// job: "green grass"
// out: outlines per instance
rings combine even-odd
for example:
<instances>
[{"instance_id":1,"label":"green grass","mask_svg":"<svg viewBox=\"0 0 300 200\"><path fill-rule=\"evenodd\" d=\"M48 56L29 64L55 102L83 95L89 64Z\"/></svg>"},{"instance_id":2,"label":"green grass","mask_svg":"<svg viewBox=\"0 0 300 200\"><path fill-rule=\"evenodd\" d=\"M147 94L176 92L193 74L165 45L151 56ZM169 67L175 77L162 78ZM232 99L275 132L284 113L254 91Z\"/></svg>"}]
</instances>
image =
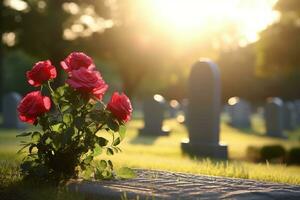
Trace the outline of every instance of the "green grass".
<instances>
[{"instance_id":1,"label":"green grass","mask_svg":"<svg viewBox=\"0 0 300 200\"><path fill-rule=\"evenodd\" d=\"M253 130L239 130L226 125L226 115L222 120L220 141L227 143L229 147L229 161L216 161L208 159L194 159L182 154L180 147L181 140L187 137L187 132L185 127L179 124L174 120L167 120L165 124L172 128L171 136L153 137L138 137L138 129L143 126L142 120L134 120L128 124L127 136L120 146L124 151L111 157L116 167L119 168L124 166L136 168L154 169L189 173L252 179L300 185L300 166L289 166L277 164L256 164L245 161L245 153L248 146L260 146L266 144L280 144L284 146L288 149L294 146L300 146L299 140L300 130L297 130L291 133L286 133L291 136L289 140L285 140L267 137L264 134L263 123L261 119L257 117L253 117ZM22 185L21 176L17 173L18 169L17 163L21 160L21 156L17 156L16 152L19 147L18 145L21 139L15 137L18 131L0 129L0 195L4 190L6 195L12 190L19 190L31 198L26 199L37 199L38 195L48 194L49 199L57 197L58 189L51 187L44 187L38 192L32 187L27 185ZM74 194L61 192L65 199L72 198ZM29 196L36 192L37 196ZM77 194L76 198L80 199Z\"/></svg>"},{"instance_id":2,"label":"green grass","mask_svg":"<svg viewBox=\"0 0 300 200\"><path fill-rule=\"evenodd\" d=\"M190 157L182 155L180 147L180 143L182 139L187 137L187 132L184 126L180 125L175 120L169 120L165 123L173 129L170 136L155 137L138 137L138 128L142 127L143 123L139 120L135 120L128 125L127 137L121 145L123 153L110 157L117 166L125 166L137 168L141 168L154 169L199 174L254 179L259 180L295 184L300 184L300 166L289 166L277 164L256 164L245 161L246 150L249 145L258 146L266 144L280 144L284 146L288 149L294 146L299 146L300 144L298 140L285 140L267 137L262 135L259 131L253 130L242 131L231 127L222 122L221 129L221 140L229 145L229 156L230 160L222 162L218 161L213 161L209 159L191 159ZM256 128L262 131L262 127L254 121ZM296 131L295 135L300 131Z\"/></svg>"}]
</instances>

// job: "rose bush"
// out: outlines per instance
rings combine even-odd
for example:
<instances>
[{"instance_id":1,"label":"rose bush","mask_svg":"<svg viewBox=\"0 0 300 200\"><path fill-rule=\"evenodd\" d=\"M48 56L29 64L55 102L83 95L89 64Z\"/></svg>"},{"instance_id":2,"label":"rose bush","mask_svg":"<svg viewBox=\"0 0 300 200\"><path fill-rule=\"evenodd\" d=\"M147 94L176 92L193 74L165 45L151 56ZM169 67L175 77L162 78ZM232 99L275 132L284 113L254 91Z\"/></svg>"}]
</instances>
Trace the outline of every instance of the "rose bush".
<instances>
[{"instance_id":1,"label":"rose bush","mask_svg":"<svg viewBox=\"0 0 300 200\"><path fill-rule=\"evenodd\" d=\"M65 84L55 89L51 88L51 83L56 76L56 70L50 61L42 61L35 64L32 70L27 73L28 82L35 87L40 86L40 90L31 92L24 97L18 107L19 116L20 120L42 127L40 131L31 131L20 134L19 137L30 137L31 140L22 144L23 146L21 150L28 149L28 154L21 165L22 172L26 177L58 181L62 179L81 176L86 177L105 178L109 178L113 177L113 165L111 161L106 159L102 159L97 163L94 158L104 153L108 155L112 155L121 151L118 146L125 136L125 124L131 117L132 109L130 101L125 94L114 93L107 107L102 100L108 87L98 71L95 70L95 66L92 59L83 53L77 52L70 54L65 60L61 62L61 67L67 72L68 76ZM42 94L48 91L44 90L48 90L49 97Z\"/></svg>"}]
</instances>

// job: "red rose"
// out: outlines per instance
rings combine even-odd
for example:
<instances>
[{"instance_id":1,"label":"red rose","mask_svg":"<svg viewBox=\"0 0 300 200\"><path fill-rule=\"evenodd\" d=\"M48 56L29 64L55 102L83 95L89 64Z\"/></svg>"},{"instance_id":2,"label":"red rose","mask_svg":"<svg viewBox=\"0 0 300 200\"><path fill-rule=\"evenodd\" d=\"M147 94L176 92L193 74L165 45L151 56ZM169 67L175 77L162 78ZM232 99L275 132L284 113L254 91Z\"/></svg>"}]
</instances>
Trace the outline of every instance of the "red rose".
<instances>
[{"instance_id":1,"label":"red rose","mask_svg":"<svg viewBox=\"0 0 300 200\"><path fill-rule=\"evenodd\" d=\"M108 86L104 81L98 71L92 71L85 68L79 68L81 69L71 71L70 73L70 77L68 78L66 82L73 88L78 91L82 93L89 94L95 97L101 101L104 94L108 88Z\"/></svg>"},{"instance_id":2,"label":"red rose","mask_svg":"<svg viewBox=\"0 0 300 200\"><path fill-rule=\"evenodd\" d=\"M120 121L126 122L130 120L132 111L133 110L129 99L123 92L121 95L117 92L115 92L111 98L111 99L107 106L107 109L111 111L114 116Z\"/></svg>"},{"instance_id":3,"label":"red rose","mask_svg":"<svg viewBox=\"0 0 300 200\"><path fill-rule=\"evenodd\" d=\"M88 56L85 54L81 52L73 52L63 61L61 63L62 68L66 71L69 72L73 70L76 70L82 67L85 68L90 69L94 69L95 67L95 66L92 59Z\"/></svg>"},{"instance_id":4,"label":"red rose","mask_svg":"<svg viewBox=\"0 0 300 200\"><path fill-rule=\"evenodd\" d=\"M47 61L41 61L36 63L32 69L31 71L27 71L26 75L29 83L30 84L36 87L40 86L41 85L45 82L56 77L57 74L56 69L51 63L49 60L45 60Z\"/></svg>"},{"instance_id":5,"label":"red rose","mask_svg":"<svg viewBox=\"0 0 300 200\"><path fill-rule=\"evenodd\" d=\"M50 98L46 96L42 96L41 92L39 91L34 91L29 93L28 93L21 101L17 109L18 109L19 115L19 119L24 122L27 122L32 124L36 122L36 118L41 115L50 110L51 106L51 102Z\"/></svg>"}]
</instances>

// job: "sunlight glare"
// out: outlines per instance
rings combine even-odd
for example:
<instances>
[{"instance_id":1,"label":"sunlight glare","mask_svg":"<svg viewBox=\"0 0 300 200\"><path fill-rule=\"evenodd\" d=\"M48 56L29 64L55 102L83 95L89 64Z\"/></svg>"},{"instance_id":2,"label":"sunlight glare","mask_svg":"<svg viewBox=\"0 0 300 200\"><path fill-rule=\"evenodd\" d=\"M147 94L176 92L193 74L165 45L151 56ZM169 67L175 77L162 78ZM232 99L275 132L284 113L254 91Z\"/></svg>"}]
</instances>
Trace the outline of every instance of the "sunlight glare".
<instances>
[{"instance_id":1,"label":"sunlight glare","mask_svg":"<svg viewBox=\"0 0 300 200\"><path fill-rule=\"evenodd\" d=\"M258 32L265 28L273 22L278 19L279 15L271 9L277 0L197 0L152 0L149 6L156 21L160 23L161 27L174 32L185 37L192 33L199 32L205 32L206 34L219 32L233 25L237 25L237 31L240 36L242 45L248 43L256 41L258 38ZM229 41L227 36L223 37Z\"/></svg>"}]
</instances>

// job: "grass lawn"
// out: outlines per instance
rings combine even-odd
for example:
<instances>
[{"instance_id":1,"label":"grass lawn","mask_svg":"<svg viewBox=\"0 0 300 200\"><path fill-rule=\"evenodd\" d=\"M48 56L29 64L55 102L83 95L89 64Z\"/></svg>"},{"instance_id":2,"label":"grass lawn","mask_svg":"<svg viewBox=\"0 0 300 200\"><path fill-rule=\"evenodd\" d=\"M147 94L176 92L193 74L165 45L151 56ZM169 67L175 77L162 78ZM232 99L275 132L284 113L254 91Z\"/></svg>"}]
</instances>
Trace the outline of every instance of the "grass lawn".
<instances>
[{"instance_id":1,"label":"grass lawn","mask_svg":"<svg viewBox=\"0 0 300 200\"><path fill-rule=\"evenodd\" d=\"M171 136L155 137L138 137L138 129L143 126L143 121L137 119L130 122L127 129L127 137L120 146L123 152L109 158L115 163L116 168L126 166L136 168L156 169L163 170L220 176L252 179L292 184L300 184L300 166L292 166L269 164L258 164L250 163L245 161L245 153L248 145L278 144L284 145L287 149L293 146L299 146L300 129L288 134L290 135L290 140L277 139L264 136L262 120L257 117L253 117L253 130L240 130L232 128L225 123L226 117L222 118L221 133L221 140L229 145L229 161L216 161L208 159L195 159L182 155L180 148L180 141L187 136L187 132L184 126L179 124L174 120L167 120L165 124L172 128ZM16 185L21 178L18 173L18 162L21 158L16 153L21 139L14 137L18 132L14 130L8 130L0 129L0 194L2 189L9 185ZM50 198L51 194L56 195L58 191L53 188L46 187L39 190L39 196L44 194ZM22 193L31 194L32 187L26 186L27 189L19 192ZM74 197L70 194L70 199L81 198L78 196ZM29 197L34 199L34 195ZM68 199L69 197L65 197L62 199Z\"/></svg>"}]
</instances>

